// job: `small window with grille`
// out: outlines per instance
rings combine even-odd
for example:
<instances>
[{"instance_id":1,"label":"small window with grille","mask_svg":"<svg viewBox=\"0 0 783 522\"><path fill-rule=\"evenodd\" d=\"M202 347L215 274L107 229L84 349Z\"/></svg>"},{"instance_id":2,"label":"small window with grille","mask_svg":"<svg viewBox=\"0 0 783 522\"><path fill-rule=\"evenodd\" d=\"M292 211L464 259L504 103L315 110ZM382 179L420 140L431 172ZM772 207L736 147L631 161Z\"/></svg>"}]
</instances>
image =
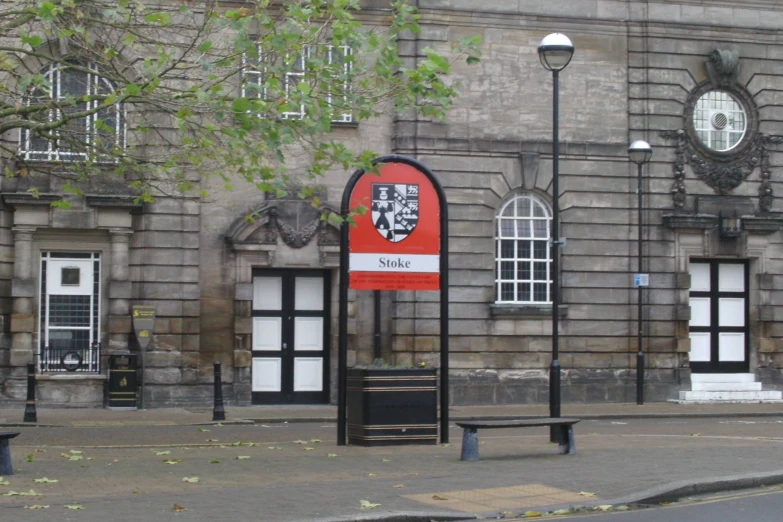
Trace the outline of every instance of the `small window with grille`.
<instances>
[{"instance_id":1,"label":"small window with grille","mask_svg":"<svg viewBox=\"0 0 783 522\"><path fill-rule=\"evenodd\" d=\"M551 255L550 244L551 212L547 204L535 195L528 193L515 196L502 206L496 217L496 302L514 304L542 304L551 303Z\"/></svg>"}]
</instances>

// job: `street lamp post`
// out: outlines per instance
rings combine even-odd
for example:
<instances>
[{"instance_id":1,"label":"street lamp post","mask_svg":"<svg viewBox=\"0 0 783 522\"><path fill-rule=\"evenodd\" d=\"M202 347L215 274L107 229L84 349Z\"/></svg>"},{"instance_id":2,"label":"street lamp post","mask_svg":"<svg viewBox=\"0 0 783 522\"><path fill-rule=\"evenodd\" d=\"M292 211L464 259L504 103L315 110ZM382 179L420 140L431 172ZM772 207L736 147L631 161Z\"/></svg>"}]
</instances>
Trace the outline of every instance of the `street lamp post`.
<instances>
[{"instance_id":1,"label":"street lamp post","mask_svg":"<svg viewBox=\"0 0 783 522\"><path fill-rule=\"evenodd\" d=\"M558 126L559 112L559 72L569 64L574 52L574 46L568 37L559 33L554 33L545 37L541 42L538 48L539 57L543 66L553 73L553 176L552 184L553 190L553 206L551 240L551 267L552 283L551 290L552 312L552 361L550 367L550 417L560 417L561 402L560 397L559 327L559 304L560 300L559 275L559 248L561 244L559 221L559 185L558 181L559 173L559 130ZM559 438L559 431L552 427L550 434L550 440L555 441Z\"/></svg>"},{"instance_id":2,"label":"street lamp post","mask_svg":"<svg viewBox=\"0 0 783 522\"><path fill-rule=\"evenodd\" d=\"M642 166L652 158L652 148L646 141L638 140L632 143L628 150L629 159L637 165L637 192L638 200L637 204L638 214L637 222L638 226L637 239L637 267L640 278L643 271L642 238L643 191L642 178ZM638 405L644 405L644 356L642 338L643 285L640 279L637 286L637 326L638 344L636 369L637 373L636 386L636 399Z\"/></svg>"}]
</instances>

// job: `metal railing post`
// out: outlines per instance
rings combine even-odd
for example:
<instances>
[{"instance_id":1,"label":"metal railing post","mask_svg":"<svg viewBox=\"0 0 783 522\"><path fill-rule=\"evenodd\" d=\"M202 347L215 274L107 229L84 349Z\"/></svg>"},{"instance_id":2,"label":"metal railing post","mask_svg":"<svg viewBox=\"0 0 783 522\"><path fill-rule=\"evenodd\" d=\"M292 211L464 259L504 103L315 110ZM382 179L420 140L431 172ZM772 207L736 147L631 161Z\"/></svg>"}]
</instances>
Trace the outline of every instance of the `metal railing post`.
<instances>
[{"instance_id":1,"label":"metal railing post","mask_svg":"<svg viewBox=\"0 0 783 522\"><path fill-rule=\"evenodd\" d=\"M27 364L28 375L27 384L27 399L25 407L23 422L37 423L37 414L35 400L36 402L35 391L36 384L35 369L35 364L31 362Z\"/></svg>"},{"instance_id":2,"label":"metal railing post","mask_svg":"<svg viewBox=\"0 0 783 522\"><path fill-rule=\"evenodd\" d=\"M222 390L221 362L216 360L213 364L214 370L214 398L213 421L221 421L225 420L225 412L223 403Z\"/></svg>"}]
</instances>

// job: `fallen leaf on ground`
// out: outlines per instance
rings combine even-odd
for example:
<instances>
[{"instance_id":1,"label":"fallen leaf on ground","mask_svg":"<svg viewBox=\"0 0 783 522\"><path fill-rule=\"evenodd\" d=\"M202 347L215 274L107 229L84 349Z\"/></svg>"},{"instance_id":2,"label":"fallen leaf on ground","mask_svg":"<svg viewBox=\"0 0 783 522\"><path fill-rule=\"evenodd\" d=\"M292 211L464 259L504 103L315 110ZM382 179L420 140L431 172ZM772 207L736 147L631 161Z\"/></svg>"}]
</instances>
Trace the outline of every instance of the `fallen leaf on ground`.
<instances>
[{"instance_id":1,"label":"fallen leaf on ground","mask_svg":"<svg viewBox=\"0 0 783 522\"><path fill-rule=\"evenodd\" d=\"M448 500L448 497L441 496L439 495L433 495L432 498L434 500L439 500L443 501L444 500Z\"/></svg>"},{"instance_id":2,"label":"fallen leaf on ground","mask_svg":"<svg viewBox=\"0 0 783 522\"><path fill-rule=\"evenodd\" d=\"M46 452L46 450L44 449L36 449L35 451L36 453L41 452Z\"/></svg>"},{"instance_id":3,"label":"fallen leaf on ground","mask_svg":"<svg viewBox=\"0 0 783 522\"><path fill-rule=\"evenodd\" d=\"M332 453L327 453L327 457L336 457L339 455Z\"/></svg>"},{"instance_id":4,"label":"fallen leaf on ground","mask_svg":"<svg viewBox=\"0 0 783 522\"><path fill-rule=\"evenodd\" d=\"M0 486L5 486L10 485L10 482L9 482L3 478L5 477L0 477Z\"/></svg>"},{"instance_id":5,"label":"fallen leaf on ground","mask_svg":"<svg viewBox=\"0 0 783 522\"><path fill-rule=\"evenodd\" d=\"M209 463L216 464L221 462L217 459L213 459L209 461L211 462Z\"/></svg>"},{"instance_id":6,"label":"fallen leaf on ground","mask_svg":"<svg viewBox=\"0 0 783 522\"><path fill-rule=\"evenodd\" d=\"M112 463L113 462L114 463L118 463L119 461L119 459L113 459Z\"/></svg>"},{"instance_id":7,"label":"fallen leaf on ground","mask_svg":"<svg viewBox=\"0 0 783 522\"><path fill-rule=\"evenodd\" d=\"M217 439L206 439L207 442L219 442L219 440Z\"/></svg>"},{"instance_id":8,"label":"fallen leaf on ground","mask_svg":"<svg viewBox=\"0 0 783 522\"><path fill-rule=\"evenodd\" d=\"M192 483L196 483L200 482L199 477L184 477L183 480L183 482Z\"/></svg>"},{"instance_id":9,"label":"fallen leaf on ground","mask_svg":"<svg viewBox=\"0 0 783 522\"><path fill-rule=\"evenodd\" d=\"M67 509L76 510L80 510L84 509L84 506L82 505L65 505L64 507Z\"/></svg>"},{"instance_id":10,"label":"fallen leaf on ground","mask_svg":"<svg viewBox=\"0 0 783 522\"><path fill-rule=\"evenodd\" d=\"M250 456L237 456L236 459L239 460L243 460L250 459Z\"/></svg>"},{"instance_id":11,"label":"fallen leaf on ground","mask_svg":"<svg viewBox=\"0 0 783 522\"><path fill-rule=\"evenodd\" d=\"M80 455L73 455L68 458L69 461L78 461L83 460L83 457Z\"/></svg>"},{"instance_id":12,"label":"fallen leaf on ground","mask_svg":"<svg viewBox=\"0 0 783 522\"><path fill-rule=\"evenodd\" d=\"M34 479L32 480L36 483L56 483L60 481L56 479L48 479L47 477L43 477L43 478L38 479Z\"/></svg>"},{"instance_id":13,"label":"fallen leaf on ground","mask_svg":"<svg viewBox=\"0 0 783 522\"><path fill-rule=\"evenodd\" d=\"M595 507L596 510L605 511L609 511L612 509L612 505L599 505Z\"/></svg>"},{"instance_id":14,"label":"fallen leaf on ground","mask_svg":"<svg viewBox=\"0 0 783 522\"><path fill-rule=\"evenodd\" d=\"M164 451L155 451L155 455L159 456L172 454L170 450L166 450Z\"/></svg>"},{"instance_id":15,"label":"fallen leaf on ground","mask_svg":"<svg viewBox=\"0 0 783 522\"><path fill-rule=\"evenodd\" d=\"M268 449L273 450L281 450L282 448L283 447L271 446L269 447L268 448Z\"/></svg>"},{"instance_id":16,"label":"fallen leaf on ground","mask_svg":"<svg viewBox=\"0 0 783 522\"><path fill-rule=\"evenodd\" d=\"M543 515L539 512L535 511L528 511L524 513L525 516L531 518L541 517Z\"/></svg>"},{"instance_id":17,"label":"fallen leaf on ground","mask_svg":"<svg viewBox=\"0 0 783 522\"><path fill-rule=\"evenodd\" d=\"M49 505L31 505L27 506L24 506L25 509L47 509L51 506Z\"/></svg>"},{"instance_id":18,"label":"fallen leaf on ground","mask_svg":"<svg viewBox=\"0 0 783 522\"><path fill-rule=\"evenodd\" d=\"M28 462L33 462L34 460L34 454L31 454L26 457L25 456L25 461Z\"/></svg>"},{"instance_id":19,"label":"fallen leaf on ground","mask_svg":"<svg viewBox=\"0 0 783 522\"><path fill-rule=\"evenodd\" d=\"M222 427L223 425L222 423L218 423L213 426Z\"/></svg>"},{"instance_id":20,"label":"fallen leaf on ground","mask_svg":"<svg viewBox=\"0 0 783 522\"><path fill-rule=\"evenodd\" d=\"M702 434L700 433L693 433L689 435L695 437L697 436L699 436Z\"/></svg>"},{"instance_id":21,"label":"fallen leaf on ground","mask_svg":"<svg viewBox=\"0 0 783 522\"><path fill-rule=\"evenodd\" d=\"M295 444L307 444L307 441L301 440L296 440L292 442Z\"/></svg>"},{"instance_id":22,"label":"fallen leaf on ground","mask_svg":"<svg viewBox=\"0 0 783 522\"><path fill-rule=\"evenodd\" d=\"M369 473L368 476L373 477L377 476L377 474L375 473Z\"/></svg>"},{"instance_id":23,"label":"fallen leaf on ground","mask_svg":"<svg viewBox=\"0 0 783 522\"><path fill-rule=\"evenodd\" d=\"M361 507L364 509L372 509L377 507L381 505L380 504L374 503L369 502L371 501L365 500L360 500Z\"/></svg>"},{"instance_id":24,"label":"fallen leaf on ground","mask_svg":"<svg viewBox=\"0 0 783 522\"><path fill-rule=\"evenodd\" d=\"M183 459L173 459L169 460L163 460L164 463L169 464L177 464L183 461L181 460Z\"/></svg>"},{"instance_id":25,"label":"fallen leaf on ground","mask_svg":"<svg viewBox=\"0 0 783 522\"><path fill-rule=\"evenodd\" d=\"M582 491L578 493L578 495L588 497L595 497L596 495L597 494L590 492L586 492Z\"/></svg>"},{"instance_id":26,"label":"fallen leaf on ground","mask_svg":"<svg viewBox=\"0 0 783 522\"><path fill-rule=\"evenodd\" d=\"M302 449L304 449L304 451L312 451L315 449L311 447L306 447Z\"/></svg>"},{"instance_id":27,"label":"fallen leaf on ground","mask_svg":"<svg viewBox=\"0 0 783 522\"><path fill-rule=\"evenodd\" d=\"M13 490L3 494L3 496L39 496L39 494L32 489L31 489L27 492L19 492L13 491Z\"/></svg>"},{"instance_id":28,"label":"fallen leaf on ground","mask_svg":"<svg viewBox=\"0 0 783 522\"><path fill-rule=\"evenodd\" d=\"M209 432L210 430L199 427L198 430L200 432Z\"/></svg>"},{"instance_id":29,"label":"fallen leaf on ground","mask_svg":"<svg viewBox=\"0 0 783 522\"><path fill-rule=\"evenodd\" d=\"M388 459L381 459L381 462L389 462L392 460Z\"/></svg>"},{"instance_id":30,"label":"fallen leaf on ground","mask_svg":"<svg viewBox=\"0 0 783 522\"><path fill-rule=\"evenodd\" d=\"M559 516L572 514L572 511L569 509L560 509L552 512L552 515Z\"/></svg>"},{"instance_id":31,"label":"fallen leaf on ground","mask_svg":"<svg viewBox=\"0 0 783 522\"><path fill-rule=\"evenodd\" d=\"M70 450L70 453L73 454L81 454L84 452L77 450Z\"/></svg>"},{"instance_id":32,"label":"fallen leaf on ground","mask_svg":"<svg viewBox=\"0 0 783 522\"><path fill-rule=\"evenodd\" d=\"M311 439L311 442L314 443L322 443L323 441L319 439Z\"/></svg>"},{"instance_id":33,"label":"fallen leaf on ground","mask_svg":"<svg viewBox=\"0 0 783 522\"><path fill-rule=\"evenodd\" d=\"M182 506L178 504L174 504L173 507L173 511L178 512L186 511L187 509Z\"/></svg>"},{"instance_id":34,"label":"fallen leaf on ground","mask_svg":"<svg viewBox=\"0 0 783 522\"><path fill-rule=\"evenodd\" d=\"M134 494L139 494L141 493L140 490L136 489L135 489L131 492Z\"/></svg>"},{"instance_id":35,"label":"fallen leaf on ground","mask_svg":"<svg viewBox=\"0 0 783 522\"><path fill-rule=\"evenodd\" d=\"M403 488L407 487L403 484L396 484L398 485L394 485L393 488Z\"/></svg>"},{"instance_id":36,"label":"fallen leaf on ground","mask_svg":"<svg viewBox=\"0 0 783 522\"><path fill-rule=\"evenodd\" d=\"M615 510L620 511L625 511L629 510L629 507L626 505L620 505L615 508Z\"/></svg>"}]
</instances>

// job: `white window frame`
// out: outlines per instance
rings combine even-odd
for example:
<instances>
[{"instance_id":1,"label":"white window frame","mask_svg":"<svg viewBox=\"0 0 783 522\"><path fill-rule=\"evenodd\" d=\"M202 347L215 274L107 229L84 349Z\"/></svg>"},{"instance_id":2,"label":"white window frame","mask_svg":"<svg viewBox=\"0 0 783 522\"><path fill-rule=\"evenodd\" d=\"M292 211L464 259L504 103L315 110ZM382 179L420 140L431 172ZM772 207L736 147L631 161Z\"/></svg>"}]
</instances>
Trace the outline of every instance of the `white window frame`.
<instances>
[{"instance_id":1,"label":"white window frame","mask_svg":"<svg viewBox=\"0 0 783 522\"><path fill-rule=\"evenodd\" d=\"M721 90L710 90L700 96L696 103L693 114L693 125L697 135L704 145L711 150L718 152L729 152L738 146L745 136L748 126L748 117L747 112L740 101L729 92ZM720 112L728 117L728 122L724 128L717 128L712 119ZM726 145L716 145L717 138L722 138ZM735 128L738 124L740 128Z\"/></svg>"},{"instance_id":2,"label":"white window frame","mask_svg":"<svg viewBox=\"0 0 783 522\"><path fill-rule=\"evenodd\" d=\"M39 270L39 311L38 332L39 347L38 368L40 372L42 365L43 347L50 344L49 336L50 330L89 330L89 336L86 350L87 356L83 362L84 366L83 372L100 372L100 348L96 348L94 343L99 343L101 338L102 256L100 252L56 252L48 250L41 252ZM43 270L47 263L54 260L62 261L89 260L93 268L90 274L91 278L89 284L93 284L93 291L90 297L90 326L51 326L49 321L51 309L50 302L50 294L46 285L47 278L43 278ZM47 266L47 277L51 277L50 272L50 266ZM94 349L98 350L97 358L93 353ZM57 361L47 361L51 364Z\"/></svg>"},{"instance_id":3,"label":"white window frame","mask_svg":"<svg viewBox=\"0 0 783 522\"><path fill-rule=\"evenodd\" d=\"M502 205L496 215L495 238L495 283L497 304L551 304L552 264L550 243L552 215L549 205L533 193L520 193L511 198Z\"/></svg>"},{"instance_id":4,"label":"white window frame","mask_svg":"<svg viewBox=\"0 0 783 522\"><path fill-rule=\"evenodd\" d=\"M282 61L285 66L282 81L283 88L287 100L289 91L295 88L306 74L308 60L310 60L313 52L323 49L326 54L326 60L329 65L334 65L338 56L347 57L353 56L353 49L347 45L341 46L324 45L306 47L292 62L292 55L286 55ZM258 56L258 64L253 64L246 53L243 58L241 96L251 98L257 97L265 100L269 100L269 94L264 86L266 70L263 64L267 61L274 63L275 57L263 53L259 46L257 50ZM343 87L344 95L329 93L325 99L330 106L341 97L344 106L347 103L352 86L350 79L352 68L352 59L343 59L343 73L346 78ZM286 111L281 114L284 119L304 119L305 111L304 105L300 105L298 110ZM337 113L331 121L339 123L351 123L355 120L352 112ZM248 84L258 85L257 89L247 89ZM342 51L339 55L334 51L338 48Z\"/></svg>"},{"instance_id":5,"label":"white window frame","mask_svg":"<svg viewBox=\"0 0 783 522\"><path fill-rule=\"evenodd\" d=\"M61 150L56 145L55 140L46 140L46 149L36 150L32 144L33 134L29 129L22 129L19 152L22 158L29 161L58 161L67 162L84 161L93 156L99 161L116 163L117 159L96 152L93 145L93 136L98 133L97 122L100 118L96 111L94 114L75 120L76 122L83 121L86 138L86 151L81 152ZM63 93L63 72L70 69L68 64L48 65L43 71L49 85L48 96L51 100L61 100L71 93ZM113 112L116 123L114 130L114 147L124 150L127 145L126 120L124 104L118 103L106 110ZM85 95L91 95L104 90L115 91L114 84L99 75L92 63L82 67L88 70ZM60 109L50 109L48 121L53 122L58 121L63 113ZM96 109L101 101L93 100L86 103L86 110ZM34 96L30 95L24 100L27 106L34 102ZM46 97L47 92L39 87L40 92ZM54 129L51 134L58 135L58 131Z\"/></svg>"}]
</instances>

